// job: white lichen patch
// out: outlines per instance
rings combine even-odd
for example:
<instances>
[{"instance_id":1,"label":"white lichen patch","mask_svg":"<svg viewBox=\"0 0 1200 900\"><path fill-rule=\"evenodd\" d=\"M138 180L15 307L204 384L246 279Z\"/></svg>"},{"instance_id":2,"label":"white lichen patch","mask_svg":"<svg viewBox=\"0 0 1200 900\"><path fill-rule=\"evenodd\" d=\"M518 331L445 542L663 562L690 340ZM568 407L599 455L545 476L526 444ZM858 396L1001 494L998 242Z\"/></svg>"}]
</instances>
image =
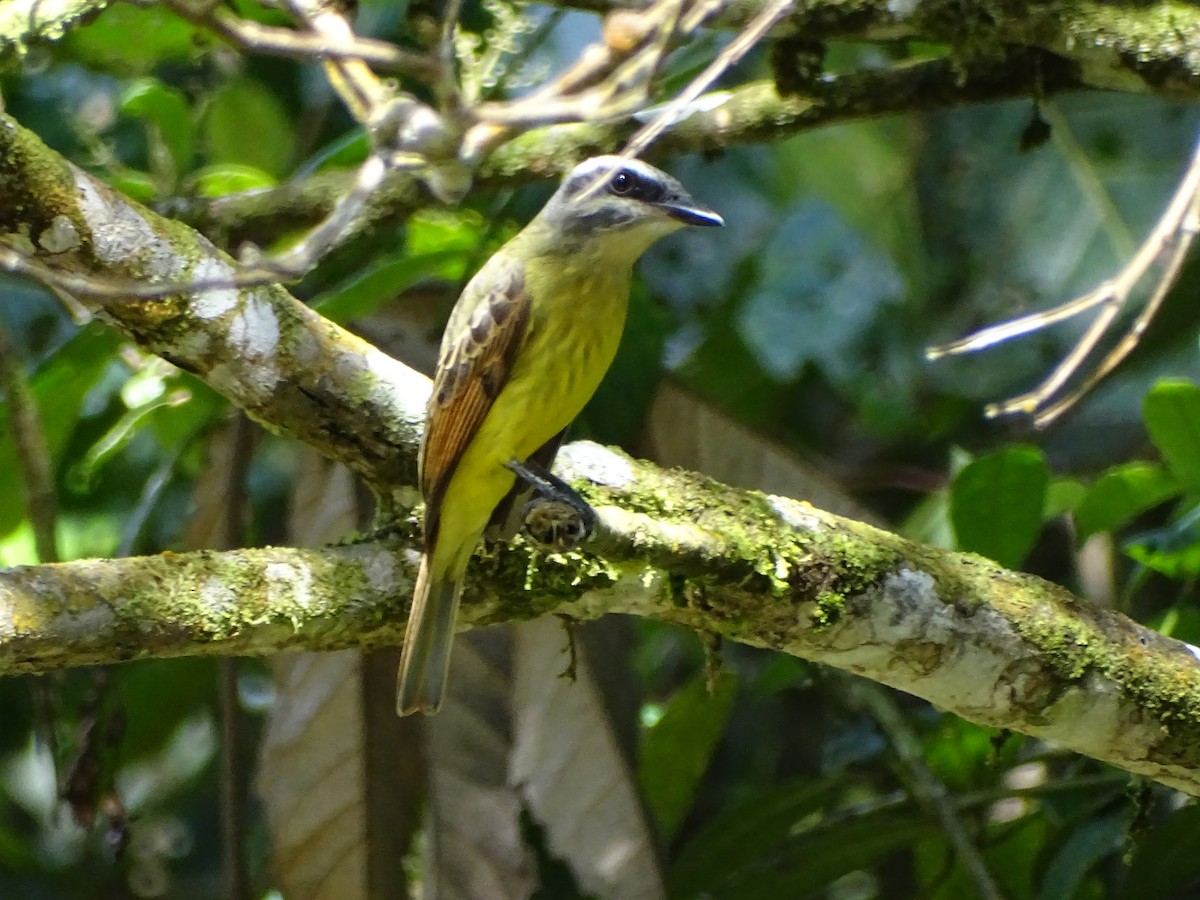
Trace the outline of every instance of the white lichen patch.
<instances>
[{"instance_id":1,"label":"white lichen patch","mask_svg":"<svg viewBox=\"0 0 1200 900\"><path fill-rule=\"evenodd\" d=\"M578 441L563 447L556 457L555 471L566 479L585 479L597 484L613 488L620 488L633 483L635 479L633 465L628 458L594 442L588 441Z\"/></svg>"},{"instance_id":2,"label":"white lichen patch","mask_svg":"<svg viewBox=\"0 0 1200 900\"><path fill-rule=\"evenodd\" d=\"M147 221L126 201L113 195L81 172L75 177L80 196L79 209L87 224L95 254L104 263L115 266L139 261L145 274L149 278L173 280L181 274L184 262L168 241L159 236Z\"/></svg>"},{"instance_id":3,"label":"white lichen patch","mask_svg":"<svg viewBox=\"0 0 1200 900\"><path fill-rule=\"evenodd\" d=\"M303 328L295 334L289 345L289 351L293 364L305 369L314 369L326 361L325 351L315 335Z\"/></svg>"},{"instance_id":4,"label":"white lichen patch","mask_svg":"<svg viewBox=\"0 0 1200 900\"><path fill-rule=\"evenodd\" d=\"M395 560L390 552L381 551L373 554L362 562L362 570L370 587L379 594L388 594L394 592L397 588L397 576Z\"/></svg>"},{"instance_id":5,"label":"white lichen patch","mask_svg":"<svg viewBox=\"0 0 1200 900\"><path fill-rule=\"evenodd\" d=\"M81 239L74 225L68 217L60 214L54 217L50 226L41 233L38 238L38 243L47 253L56 254L67 252L77 249L81 244Z\"/></svg>"},{"instance_id":6,"label":"white lichen patch","mask_svg":"<svg viewBox=\"0 0 1200 900\"><path fill-rule=\"evenodd\" d=\"M285 562L270 562L265 568L265 577L267 589L267 601L269 606L276 607L281 605L292 604L306 610L311 607L312 595L312 575L308 569Z\"/></svg>"},{"instance_id":7,"label":"white lichen patch","mask_svg":"<svg viewBox=\"0 0 1200 900\"><path fill-rule=\"evenodd\" d=\"M271 304L259 295L249 295L232 319L230 327L230 339L234 347L245 357L258 361L274 358L278 350L280 334L279 321Z\"/></svg>"},{"instance_id":8,"label":"white lichen patch","mask_svg":"<svg viewBox=\"0 0 1200 900\"><path fill-rule=\"evenodd\" d=\"M370 392L373 404L385 408L398 409L398 417L415 424L423 421L427 401L432 389L431 381L419 372L373 348L369 351L362 353L360 358L365 365L365 371L360 371L360 377L364 375L371 379Z\"/></svg>"},{"instance_id":9,"label":"white lichen patch","mask_svg":"<svg viewBox=\"0 0 1200 900\"><path fill-rule=\"evenodd\" d=\"M889 574L884 581L884 591L896 598L902 605L926 607L937 602L936 584L932 576L926 572L903 567L897 572Z\"/></svg>"},{"instance_id":10,"label":"white lichen patch","mask_svg":"<svg viewBox=\"0 0 1200 900\"><path fill-rule=\"evenodd\" d=\"M766 498L771 508L783 523L793 528L808 531L818 531L822 529L822 521L813 513L811 505L785 497L770 495Z\"/></svg>"},{"instance_id":11,"label":"white lichen patch","mask_svg":"<svg viewBox=\"0 0 1200 900\"><path fill-rule=\"evenodd\" d=\"M917 7L917 0L888 0L886 5L889 13L897 19L902 20L911 16Z\"/></svg>"},{"instance_id":12,"label":"white lichen patch","mask_svg":"<svg viewBox=\"0 0 1200 900\"><path fill-rule=\"evenodd\" d=\"M235 308L238 302L239 292L231 286L213 288L199 292L190 301L189 308L193 315L205 321L221 317ZM234 270L227 262L215 256L201 258L194 266L191 275L191 280L197 284L228 283L232 285Z\"/></svg>"},{"instance_id":13,"label":"white lichen patch","mask_svg":"<svg viewBox=\"0 0 1200 900\"><path fill-rule=\"evenodd\" d=\"M199 592L199 600L206 611L222 616L236 609L237 603L237 593L218 576L212 576L201 585Z\"/></svg>"},{"instance_id":14,"label":"white lichen patch","mask_svg":"<svg viewBox=\"0 0 1200 900\"><path fill-rule=\"evenodd\" d=\"M102 604L97 604L83 609L60 613L51 620L46 629L46 633L54 635L56 641L80 647L84 645L103 644L111 630L116 617L110 607Z\"/></svg>"}]
</instances>

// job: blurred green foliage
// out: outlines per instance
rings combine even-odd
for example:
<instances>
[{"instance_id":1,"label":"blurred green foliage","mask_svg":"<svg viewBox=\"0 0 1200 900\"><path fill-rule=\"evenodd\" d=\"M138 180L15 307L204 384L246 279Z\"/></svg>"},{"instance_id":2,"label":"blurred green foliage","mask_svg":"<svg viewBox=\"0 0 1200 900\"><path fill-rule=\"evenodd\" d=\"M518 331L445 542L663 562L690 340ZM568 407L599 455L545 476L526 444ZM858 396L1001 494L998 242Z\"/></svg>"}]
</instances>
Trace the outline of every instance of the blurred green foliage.
<instances>
[{"instance_id":1,"label":"blurred green foliage","mask_svg":"<svg viewBox=\"0 0 1200 900\"><path fill-rule=\"evenodd\" d=\"M1019 422L985 423L980 405L1033 384L1079 333L1072 325L982 354L926 365L921 349L1014 314L1060 303L1108 278L1154 221L1170 193L1200 124L1197 109L1147 97L1083 94L1046 101L1039 112L1024 101L845 125L709 158L672 159L667 165L729 221L723 236L683 234L656 247L643 265L619 359L575 433L634 446L657 383L666 372L762 435L812 459L877 513L922 540L957 546L1079 586L1077 550L1097 535L1110 540L1117 601L1125 611L1174 635L1200 640L1193 580L1200 572L1200 412L1195 265L1189 266L1142 351L1049 434L1030 434ZM648 709L639 776L660 833L670 897L769 900L978 896L978 884L929 806L915 800L897 753L875 721L847 703L839 682L796 660L733 646L710 697L693 636L644 621L637 644ZM72 160L138 199L158 204L270 187L287 178L361 160L365 140L312 71L286 60L237 57L161 7L119 4L0 80L7 110ZM100 896L219 897L211 661L134 662L112 671L113 779L131 813L131 848L116 860L101 831L76 827L54 803L53 742L60 767L80 746L95 684L89 672L0 680L0 896L28 899ZM193 378L138 354L102 324L74 325L49 294L5 277L0 320L16 338L53 456L60 502L59 540L65 557L181 549L208 434L229 413L226 403ZM1200 881L1199 812L1171 792L1022 737L995 733L905 699L903 709L927 765L1006 898L1147 900L1194 896ZM447 295L537 208L544 187L501 204L473 196L461 210L426 212L334 255L302 284L304 296L336 322L364 321L408 290L433 285ZM269 438L251 469L249 542L281 535L295 448ZM12 434L0 431L0 565L35 563ZM405 4L362 3L360 25L405 42ZM844 68L881 63L878 48L830 47L829 60ZM546 62L560 63L580 41L569 32L540 51ZM1021 152L1033 117L1050 125L1043 143ZM697 66L694 47L666 74L677 81ZM264 21L279 15L247 2L237 8ZM487 9L469 3L471 22L487 24ZM47 712L39 685L60 698ZM257 883L270 886L265 863L258 859ZM914 58L945 48L909 47Z\"/></svg>"}]
</instances>

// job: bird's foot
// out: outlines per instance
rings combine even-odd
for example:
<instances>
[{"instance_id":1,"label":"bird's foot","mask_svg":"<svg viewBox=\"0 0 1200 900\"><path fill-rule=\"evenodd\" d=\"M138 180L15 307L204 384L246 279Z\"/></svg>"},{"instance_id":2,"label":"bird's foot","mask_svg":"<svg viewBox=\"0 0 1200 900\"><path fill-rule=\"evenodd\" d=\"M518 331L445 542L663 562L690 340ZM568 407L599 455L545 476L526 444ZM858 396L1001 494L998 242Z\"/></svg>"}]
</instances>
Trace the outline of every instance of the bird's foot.
<instances>
[{"instance_id":1,"label":"bird's foot","mask_svg":"<svg viewBox=\"0 0 1200 900\"><path fill-rule=\"evenodd\" d=\"M536 498L526 505L524 524L527 534L544 549L557 551L568 550L578 545L590 535L593 522L586 521L579 509L569 503L555 499Z\"/></svg>"},{"instance_id":2,"label":"bird's foot","mask_svg":"<svg viewBox=\"0 0 1200 900\"><path fill-rule=\"evenodd\" d=\"M545 549L558 551L570 549L581 543L591 535L597 522L596 513L581 496L562 480L531 462L521 463L514 460L507 465L516 475L533 488L536 495L526 506L524 512L524 527L531 538Z\"/></svg>"}]
</instances>

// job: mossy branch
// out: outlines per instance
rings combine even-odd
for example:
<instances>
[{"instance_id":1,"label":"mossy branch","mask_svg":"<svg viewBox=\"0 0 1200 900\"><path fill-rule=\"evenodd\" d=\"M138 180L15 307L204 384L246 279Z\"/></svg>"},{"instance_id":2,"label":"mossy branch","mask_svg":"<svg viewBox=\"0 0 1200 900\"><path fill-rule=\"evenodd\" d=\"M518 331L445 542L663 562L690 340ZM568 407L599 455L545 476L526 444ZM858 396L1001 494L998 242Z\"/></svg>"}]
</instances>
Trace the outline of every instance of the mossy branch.
<instances>
[{"instance_id":1,"label":"mossy branch","mask_svg":"<svg viewBox=\"0 0 1200 900\"><path fill-rule=\"evenodd\" d=\"M1096 608L1035 577L1005 570L980 557L930 549L791 500L731 488L686 472L662 470L590 443L565 449L563 470L598 510L603 525L583 552L545 556L522 544L483 552L472 567L460 625L465 628L559 613L586 620L614 610L645 616L839 667L909 692L975 722L1025 732L1200 795L1200 665L1194 648L1151 631L1111 611ZM0 570L0 673L39 672L70 665L198 654L264 654L287 648L318 650L395 644L401 637L416 566L417 525L407 520L389 540L316 550L275 549L179 554Z\"/></svg>"},{"instance_id":2,"label":"mossy branch","mask_svg":"<svg viewBox=\"0 0 1200 900\"><path fill-rule=\"evenodd\" d=\"M113 284L112 290L84 297L90 308L145 349L202 378L266 427L303 441L354 469L378 489L415 481L415 449L428 386L424 379L366 342L320 316L275 284L244 289L219 288L156 300L131 300L120 292L120 282L216 282L231 279L236 263L197 232L131 201L63 159L9 117L0 114L0 241L40 264L63 273L84 272Z\"/></svg>"}]
</instances>

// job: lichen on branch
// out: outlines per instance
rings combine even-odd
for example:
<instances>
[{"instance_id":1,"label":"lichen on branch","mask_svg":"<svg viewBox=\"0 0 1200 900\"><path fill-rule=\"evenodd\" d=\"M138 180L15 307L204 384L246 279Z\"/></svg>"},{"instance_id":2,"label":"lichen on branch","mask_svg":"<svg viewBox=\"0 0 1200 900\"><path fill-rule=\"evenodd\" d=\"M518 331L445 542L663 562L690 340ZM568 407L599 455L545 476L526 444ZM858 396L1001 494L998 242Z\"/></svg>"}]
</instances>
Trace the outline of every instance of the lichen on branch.
<instances>
[{"instance_id":1,"label":"lichen on branch","mask_svg":"<svg viewBox=\"0 0 1200 900\"><path fill-rule=\"evenodd\" d=\"M1063 589L976 556L932 549L791 500L728 487L691 473L663 470L590 443L565 447L563 471L598 510L602 528L580 552L545 555L523 543L487 549L472 564L460 625L467 628L558 613L585 620L613 611L646 616L844 669L911 693L973 721L1030 734L1200 795L1200 664L1194 648L1079 600ZM0 571L0 673L40 672L69 665L197 654L265 654L288 648L320 650L393 644L401 638L417 560L418 530L406 519L390 539L321 550L269 549L78 562Z\"/></svg>"}]
</instances>

